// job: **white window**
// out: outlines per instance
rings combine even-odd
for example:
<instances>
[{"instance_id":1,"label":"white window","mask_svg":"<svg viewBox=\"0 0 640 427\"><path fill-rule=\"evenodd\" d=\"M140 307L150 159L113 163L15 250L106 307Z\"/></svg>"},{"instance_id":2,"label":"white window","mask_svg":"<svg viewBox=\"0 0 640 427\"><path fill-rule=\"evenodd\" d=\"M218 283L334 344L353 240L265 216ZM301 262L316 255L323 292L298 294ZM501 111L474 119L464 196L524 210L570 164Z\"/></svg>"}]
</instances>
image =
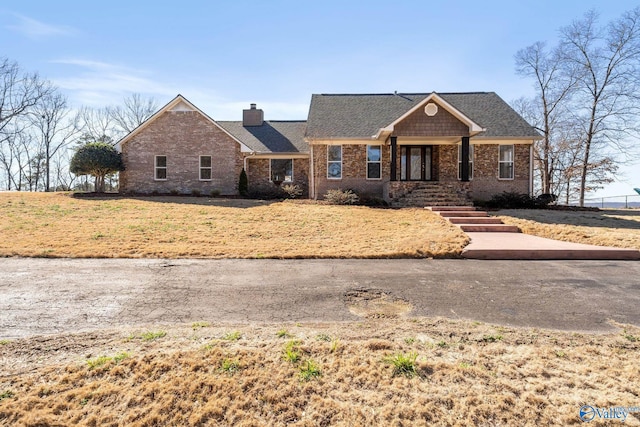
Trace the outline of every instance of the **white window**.
<instances>
[{"instance_id":1,"label":"white window","mask_svg":"<svg viewBox=\"0 0 640 427\"><path fill-rule=\"evenodd\" d=\"M167 156L155 156L155 170L154 174L155 180L167 180Z\"/></svg>"},{"instance_id":2,"label":"white window","mask_svg":"<svg viewBox=\"0 0 640 427\"><path fill-rule=\"evenodd\" d=\"M381 179L381 146L377 145L367 145L367 179Z\"/></svg>"},{"instance_id":3,"label":"white window","mask_svg":"<svg viewBox=\"0 0 640 427\"><path fill-rule=\"evenodd\" d=\"M287 182L293 182L293 159L272 159L270 164L271 172L271 181L276 183Z\"/></svg>"},{"instance_id":4,"label":"white window","mask_svg":"<svg viewBox=\"0 0 640 427\"><path fill-rule=\"evenodd\" d=\"M200 156L199 165L199 179L203 181L210 181L212 178L212 156Z\"/></svg>"},{"instance_id":5,"label":"white window","mask_svg":"<svg viewBox=\"0 0 640 427\"><path fill-rule=\"evenodd\" d=\"M499 145L499 179L514 179L514 145Z\"/></svg>"},{"instance_id":6,"label":"white window","mask_svg":"<svg viewBox=\"0 0 640 427\"><path fill-rule=\"evenodd\" d=\"M473 167L474 151L474 147L473 145L469 145L469 180L473 179ZM461 180L462 178L462 144L458 145L458 179Z\"/></svg>"},{"instance_id":7,"label":"white window","mask_svg":"<svg viewBox=\"0 0 640 427\"><path fill-rule=\"evenodd\" d=\"M327 159L327 179L342 179L342 146L338 145L332 145L328 146Z\"/></svg>"}]
</instances>

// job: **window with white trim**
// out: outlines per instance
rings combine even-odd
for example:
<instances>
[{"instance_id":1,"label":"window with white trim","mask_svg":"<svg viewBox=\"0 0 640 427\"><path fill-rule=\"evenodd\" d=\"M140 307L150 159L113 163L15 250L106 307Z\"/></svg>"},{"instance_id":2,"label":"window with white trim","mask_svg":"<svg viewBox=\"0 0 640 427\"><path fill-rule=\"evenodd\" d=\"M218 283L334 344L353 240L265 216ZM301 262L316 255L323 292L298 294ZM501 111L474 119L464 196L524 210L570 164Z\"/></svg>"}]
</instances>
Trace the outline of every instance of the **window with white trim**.
<instances>
[{"instance_id":1,"label":"window with white trim","mask_svg":"<svg viewBox=\"0 0 640 427\"><path fill-rule=\"evenodd\" d=\"M474 150L474 146L469 144L469 180L473 179L473 168ZM458 147L458 180L462 180L462 143Z\"/></svg>"},{"instance_id":2,"label":"window with white trim","mask_svg":"<svg viewBox=\"0 0 640 427\"><path fill-rule=\"evenodd\" d=\"M271 159L270 165L271 173L271 182L293 182L293 159Z\"/></svg>"},{"instance_id":3,"label":"window with white trim","mask_svg":"<svg viewBox=\"0 0 640 427\"><path fill-rule=\"evenodd\" d=\"M155 156L154 165L154 176L155 180L167 180L167 156Z\"/></svg>"},{"instance_id":4,"label":"window with white trim","mask_svg":"<svg viewBox=\"0 0 640 427\"><path fill-rule=\"evenodd\" d=\"M327 179L342 179L342 145L329 145L327 153Z\"/></svg>"},{"instance_id":5,"label":"window with white trim","mask_svg":"<svg viewBox=\"0 0 640 427\"><path fill-rule=\"evenodd\" d=\"M499 179L514 179L514 145L499 145Z\"/></svg>"},{"instance_id":6,"label":"window with white trim","mask_svg":"<svg viewBox=\"0 0 640 427\"><path fill-rule=\"evenodd\" d=\"M202 181L210 181L212 178L212 156L199 156L199 179Z\"/></svg>"},{"instance_id":7,"label":"window with white trim","mask_svg":"<svg viewBox=\"0 0 640 427\"><path fill-rule=\"evenodd\" d=\"M367 179L381 179L381 145L366 145L367 153Z\"/></svg>"}]
</instances>

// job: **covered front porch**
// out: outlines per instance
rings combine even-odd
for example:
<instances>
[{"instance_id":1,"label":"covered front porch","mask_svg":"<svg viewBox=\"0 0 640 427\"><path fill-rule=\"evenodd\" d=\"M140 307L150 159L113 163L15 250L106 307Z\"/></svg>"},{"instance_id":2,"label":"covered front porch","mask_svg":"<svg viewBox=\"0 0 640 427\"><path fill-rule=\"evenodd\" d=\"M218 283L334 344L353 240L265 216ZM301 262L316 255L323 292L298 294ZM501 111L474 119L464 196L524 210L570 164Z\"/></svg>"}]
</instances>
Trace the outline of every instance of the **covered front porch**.
<instances>
[{"instance_id":1,"label":"covered front porch","mask_svg":"<svg viewBox=\"0 0 640 427\"><path fill-rule=\"evenodd\" d=\"M473 169L473 148L470 144L469 137L447 138L447 140L419 141L409 140L399 141L397 136L390 136L390 174L389 181L384 185L383 194L385 201L393 206L442 206L446 205L461 206L470 205L470 180Z\"/></svg>"}]
</instances>

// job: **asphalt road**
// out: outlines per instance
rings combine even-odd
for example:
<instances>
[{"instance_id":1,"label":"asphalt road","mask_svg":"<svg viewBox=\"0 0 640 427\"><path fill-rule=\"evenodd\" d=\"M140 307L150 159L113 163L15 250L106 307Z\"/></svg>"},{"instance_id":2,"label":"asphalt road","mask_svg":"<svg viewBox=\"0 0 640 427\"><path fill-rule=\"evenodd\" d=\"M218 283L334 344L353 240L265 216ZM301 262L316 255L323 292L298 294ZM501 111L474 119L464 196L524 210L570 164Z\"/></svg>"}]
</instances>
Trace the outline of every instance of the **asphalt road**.
<instances>
[{"instance_id":1,"label":"asphalt road","mask_svg":"<svg viewBox=\"0 0 640 427\"><path fill-rule=\"evenodd\" d=\"M469 319L498 324L583 331L607 330L612 328L608 321L640 325L640 261L504 261L450 260L202 260L38 259L0 258L0 339L67 332L78 332L122 326L153 325L199 321L244 323L249 322L329 322L362 320L348 310L344 295L353 290L381 290L394 297L403 299L414 306L408 316L440 316Z\"/></svg>"}]
</instances>

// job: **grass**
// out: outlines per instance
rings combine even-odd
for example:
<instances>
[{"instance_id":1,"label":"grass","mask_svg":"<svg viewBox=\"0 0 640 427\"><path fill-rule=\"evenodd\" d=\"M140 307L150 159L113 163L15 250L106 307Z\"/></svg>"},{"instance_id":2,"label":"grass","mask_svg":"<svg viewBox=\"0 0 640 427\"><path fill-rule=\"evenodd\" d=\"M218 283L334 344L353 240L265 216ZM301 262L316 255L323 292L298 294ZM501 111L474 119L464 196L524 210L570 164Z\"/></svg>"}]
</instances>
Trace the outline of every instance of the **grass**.
<instances>
[{"instance_id":1,"label":"grass","mask_svg":"<svg viewBox=\"0 0 640 427\"><path fill-rule=\"evenodd\" d=\"M434 213L424 209L379 209L357 206L331 206L304 201L268 202L238 199L234 200L184 197L106 198L75 198L65 193L0 193L0 256L107 258L330 258L457 257L468 242L466 235Z\"/></svg>"},{"instance_id":2,"label":"grass","mask_svg":"<svg viewBox=\"0 0 640 427\"><path fill-rule=\"evenodd\" d=\"M165 337L167 334L167 332L163 330L158 330L160 331L149 331L142 333L139 337L144 341L152 341L161 338Z\"/></svg>"},{"instance_id":3,"label":"grass","mask_svg":"<svg viewBox=\"0 0 640 427\"><path fill-rule=\"evenodd\" d=\"M393 375L398 376L402 375L408 378L412 378L417 375L416 361L418 356L417 352L412 352L407 354L403 353L398 353L385 359L386 362L393 365Z\"/></svg>"},{"instance_id":4,"label":"grass","mask_svg":"<svg viewBox=\"0 0 640 427\"><path fill-rule=\"evenodd\" d=\"M221 362L220 366L220 370L225 373L233 375L241 369L240 363L237 359L224 358Z\"/></svg>"},{"instance_id":5,"label":"grass","mask_svg":"<svg viewBox=\"0 0 640 427\"><path fill-rule=\"evenodd\" d=\"M291 340L286 343L284 347L282 356L284 360L294 364L298 362L301 358L301 354L299 346L300 346L301 342L296 340Z\"/></svg>"},{"instance_id":6,"label":"grass","mask_svg":"<svg viewBox=\"0 0 640 427\"><path fill-rule=\"evenodd\" d=\"M321 372L320 368L316 362L310 359L302 364L299 369L301 380L308 381L314 378L321 376Z\"/></svg>"},{"instance_id":7,"label":"grass","mask_svg":"<svg viewBox=\"0 0 640 427\"><path fill-rule=\"evenodd\" d=\"M518 226L524 233L552 239L578 243L625 248L640 249L640 210L636 209L623 210L619 209L603 209L599 211L526 210L502 210L495 213L504 223Z\"/></svg>"},{"instance_id":8,"label":"grass","mask_svg":"<svg viewBox=\"0 0 640 427\"><path fill-rule=\"evenodd\" d=\"M89 369L94 369L102 366L110 362L117 364L130 357L131 355L126 352L122 352L112 357L106 356L100 356L96 358L86 360L87 366L88 364Z\"/></svg>"},{"instance_id":9,"label":"grass","mask_svg":"<svg viewBox=\"0 0 640 427\"><path fill-rule=\"evenodd\" d=\"M230 341L236 341L240 340L242 336L241 332L237 331L234 331L224 334L222 337L223 340Z\"/></svg>"},{"instance_id":10,"label":"grass","mask_svg":"<svg viewBox=\"0 0 640 427\"><path fill-rule=\"evenodd\" d=\"M212 323L204 321L200 321L198 322L193 322L191 325L192 329L195 330L202 328L210 327Z\"/></svg>"},{"instance_id":11,"label":"grass","mask_svg":"<svg viewBox=\"0 0 640 427\"><path fill-rule=\"evenodd\" d=\"M301 359L294 364L282 359L284 341L275 334L284 324L216 325L194 331L190 323L168 327L166 339L145 342L122 339L130 333L128 329L17 339L0 349L3 367L0 377L0 425L126 425L135 427L149 425L397 425L488 426L583 425L578 416L580 406L637 406L640 371L637 364L640 343L625 336L640 337L640 328L630 325L617 325L608 333L578 333L522 328L504 328L458 320L434 318L394 319L384 318L351 323L295 325ZM109 354L115 348L133 355L93 370L85 361L87 354ZM204 352L201 345L228 332L231 327L244 337L230 346L217 345ZM323 334L341 342L334 352L328 342L314 338ZM640 413L630 413L624 425L640 425ZM495 336L498 330L503 339L487 343L482 337ZM447 341L447 347L417 345ZM404 337L417 337L410 347Z\"/></svg>"},{"instance_id":12,"label":"grass","mask_svg":"<svg viewBox=\"0 0 640 427\"><path fill-rule=\"evenodd\" d=\"M281 329L276 332L276 336L279 338L291 338L293 335L289 333L286 329Z\"/></svg>"}]
</instances>

